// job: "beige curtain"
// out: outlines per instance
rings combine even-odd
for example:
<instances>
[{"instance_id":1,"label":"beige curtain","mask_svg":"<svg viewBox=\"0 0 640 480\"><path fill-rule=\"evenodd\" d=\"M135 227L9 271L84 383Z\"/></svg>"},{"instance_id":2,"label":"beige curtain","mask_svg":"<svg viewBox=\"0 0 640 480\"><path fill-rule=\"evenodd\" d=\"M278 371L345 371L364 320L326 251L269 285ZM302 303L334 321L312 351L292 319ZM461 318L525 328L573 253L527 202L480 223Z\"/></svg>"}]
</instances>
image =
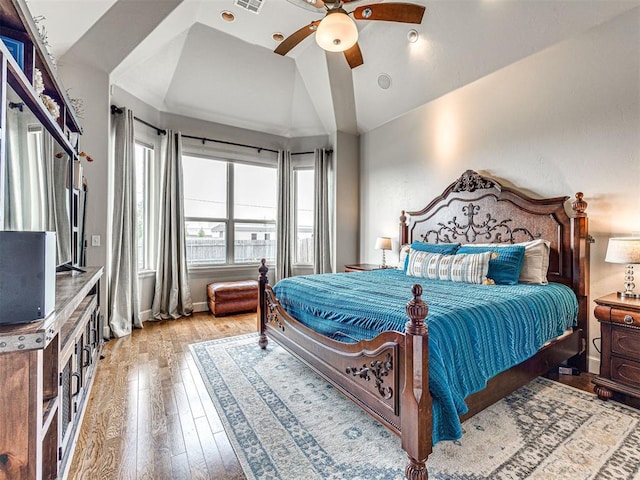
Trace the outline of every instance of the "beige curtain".
<instances>
[{"instance_id":1,"label":"beige curtain","mask_svg":"<svg viewBox=\"0 0 640 480\"><path fill-rule=\"evenodd\" d=\"M328 273L332 272L332 218L331 214L332 210L331 193L332 186L330 181L332 168L332 152L326 149L315 149L314 156L315 193L314 214L314 225L313 229L314 241L314 273Z\"/></svg>"},{"instance_id":2,"label":"beige curtain","mask_svg":"<svg viewBox=\"0 0 640 480\"><path fill-rule=\"evenodd\" d=\"M109 297L109 325L114 336L121 337L130 334L133 327L143 328L139 313L139 299L137 271L136 212L134 145L133 111L125 108L122 114L113 114L111 138L113 143L114 187L112 226L112 243Z\"/></svg>"},{"instance_id":3,"label":"beige curtain","mask_svg":"<svg viewBox=\"0 0 640 480\"><path fill-rule=\"evenodd\" d=\"M155 292L152 307L152 316L156 319L176 318L190 315L193 311L193 305L190 291L186 258L186 236L184 220L184 207L182 165L182 145L181 134L168 130L162 146L162 179L160 189L159 220L159 239L156 272Z\"/></svg>"},{"instance_id":4,"label":"beige curtain","mask_svg":"<svg viewBox=\"0 0 640 480\"><path fill-rule=\"evenodd\" d=\"M291 152L282 150L278 154L278 193L277 216L277 239L276 268L275 277L276 281L291 276L292 272L292 261L294 232L293 207L291 199L292 175Z\"/></svg>"}]
</instances>

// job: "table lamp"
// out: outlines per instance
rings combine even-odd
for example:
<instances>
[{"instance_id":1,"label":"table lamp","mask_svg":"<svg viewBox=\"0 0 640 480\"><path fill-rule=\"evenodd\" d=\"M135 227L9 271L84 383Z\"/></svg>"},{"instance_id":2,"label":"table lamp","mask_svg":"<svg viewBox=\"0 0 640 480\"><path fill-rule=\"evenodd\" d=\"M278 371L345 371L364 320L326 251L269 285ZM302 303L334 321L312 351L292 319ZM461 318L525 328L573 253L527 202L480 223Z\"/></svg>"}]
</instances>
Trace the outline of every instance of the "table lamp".
<instances>
[{"instance_id":1,"label":"table lamp","mask_svg":"<svg viewBox=\"0 0 640 480\"><path fill-rule=\"evenodd\" d=\"M615 263L626 264L624 282L624 291L618 292L618 296L630 298L640 298L640 294L633 291L635 287L633 273L633 264L640 264L640 237L620 237L616 238L610 238L608 244L605 260L606 262Z\"/></svg>"},{"instance_id":2,"label":"table lamp","mask_svg":"<svg viewBox=\"0 0 640 480\"><path fill-rule=\"evenodd\" d=\"M390 237L377 237L375 245L375 249L382 249L382 261L381 268L387 268L386 262L385 251L387 250L391 250L392 246L392 241Z\"/></svg>"}]
</instances>

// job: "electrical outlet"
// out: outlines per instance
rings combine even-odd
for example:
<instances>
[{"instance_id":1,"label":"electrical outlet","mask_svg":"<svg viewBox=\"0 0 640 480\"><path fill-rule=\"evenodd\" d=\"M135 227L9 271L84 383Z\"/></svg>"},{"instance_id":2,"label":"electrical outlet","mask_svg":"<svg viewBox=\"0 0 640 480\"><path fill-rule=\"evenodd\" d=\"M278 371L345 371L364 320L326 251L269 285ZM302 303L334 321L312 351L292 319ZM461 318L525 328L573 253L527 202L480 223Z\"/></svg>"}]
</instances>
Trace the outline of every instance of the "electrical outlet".
<instances>
[{"instance_id":1,"label":"electrical outlet","mask_svg":"<svg viewBox=\"0 0 640 480\"><path fill-rule=\"evenodd\" d=\"M100 235L92 235L91 238L91 246L95 247L99 247L100 245Z\"/></svg>"}]
</instances>

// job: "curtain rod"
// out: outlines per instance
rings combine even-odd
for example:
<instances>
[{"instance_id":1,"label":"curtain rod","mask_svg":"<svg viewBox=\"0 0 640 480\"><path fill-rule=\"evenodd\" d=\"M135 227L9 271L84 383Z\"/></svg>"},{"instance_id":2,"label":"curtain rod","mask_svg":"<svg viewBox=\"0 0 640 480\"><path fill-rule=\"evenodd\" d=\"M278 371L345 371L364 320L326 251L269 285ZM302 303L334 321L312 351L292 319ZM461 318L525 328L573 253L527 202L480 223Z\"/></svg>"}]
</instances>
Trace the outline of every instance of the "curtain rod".
<instances>
[{"instance_id":1,"label":"curtain rod","mask_svg":"<svg viewBox=\"0 0 640 480\"><path fill-rule=\"evenodd\" d=\"M204 144L207 142L212 142L224 144L255 149L260 153L262 150L274 153L279 153L278 151L273 149L238 143L202 137L187 135L181 135L184 138L199 140ZM135 120L151 128L156 130L158 135L164 135L168 132L144 120L134 116L134 120ZM111 105L111 114L120 114L124 111L122 108L115 105ZM292 156L295 155L314 154L314 151L306 151L304 152L299 152L291 153ZM329 153L334 152L330 148Z\"/></svg>"},{"instance_id":2,"label":"curtain rod","mask_svg":"<svg viewBox=\"0 0 640 480\"><path fill-rule=\"evenodd\" d=\"M138 117L134 116L134 120L135 120L151 128L156 130L158 135L164 135L167 133L165 129L162 129L153 125L150 123ZM123 113L123 109L114 105L111 105L111 114L121 114Z\"/></svg>"}]
</instances>

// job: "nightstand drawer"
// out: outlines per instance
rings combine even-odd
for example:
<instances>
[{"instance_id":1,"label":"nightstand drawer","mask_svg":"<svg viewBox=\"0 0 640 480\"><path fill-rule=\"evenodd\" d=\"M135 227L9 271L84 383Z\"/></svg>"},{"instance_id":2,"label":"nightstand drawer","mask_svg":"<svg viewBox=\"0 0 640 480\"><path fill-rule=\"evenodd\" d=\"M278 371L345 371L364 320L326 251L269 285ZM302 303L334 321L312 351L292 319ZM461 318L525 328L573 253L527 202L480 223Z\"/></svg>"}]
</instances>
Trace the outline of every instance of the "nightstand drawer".
<instances>
[{"instance_id":1,"label":"nightstand drawer","mask_svg":"<svg viewBox=\"0 0 640 480\"><path fill-rule=\"evenodd\" d=\"M640 330L636 330L623 327L613 326L611 338L611 349L612 353L618 354L633 358L640 360Z\"/></svg>"},{"instance_id":2,"label":"nightstand drawer","mask_svg":"<svg viewBox=\"0 0 640 480\"><path fill-rule=\"evenodd\" d=\"M616 357L611 357L611 379L625 384L636 387L640 386L640 363Z\"/></svg>"},{"instance_id":3,"label":"nightstand drawer","mask_svg":"<svg viewBox=\"0 0 640 480\"><path fill-rule=\"evenodd\" d=\"M640 312L631 311L622 309L612 308L611 311L611 320L612 322L630 326L640 327Z\"/></svg>"}]
</instances>

